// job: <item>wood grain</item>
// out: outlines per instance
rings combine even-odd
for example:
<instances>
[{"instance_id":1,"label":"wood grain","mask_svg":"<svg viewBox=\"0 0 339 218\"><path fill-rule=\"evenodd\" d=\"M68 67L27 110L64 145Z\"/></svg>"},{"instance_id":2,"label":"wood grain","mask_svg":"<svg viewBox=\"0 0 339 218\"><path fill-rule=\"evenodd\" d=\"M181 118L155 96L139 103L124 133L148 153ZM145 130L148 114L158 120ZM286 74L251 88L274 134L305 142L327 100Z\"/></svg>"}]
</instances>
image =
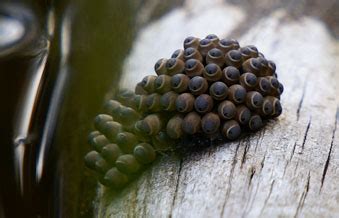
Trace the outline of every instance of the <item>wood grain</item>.
<instances>
[{"instance_id":1,"label":"wood grain","mask_svg":"<svg viewBox=\"0 0 339 218\"><path fill-rule=\"evenodd\" d=\"M338 53L338 42L333 39L323 23L310 17L302 17L295 20L288 16L284 10L277 10L249 27L239 39L241 45L254 44L269 58L276 62L280 81L285 85L285 91L282 97L283 113L278 119L271 121L260 131L236 141L222 144L215 144L202 151L180 157L175 155L160 157L155 164L138 179L118 194L100 187L98 191L98 217L339 217L339 126L339 75L337 71ZM162 33L159 37L166 37L168 28L162 25L172 19L175 12L163 17L140 33L150 36L162 26ZM128 63L146 64L132 53ZM174 50L182 44L172 47L171 43L161 45L166 50ZM222 36L227 36L233 29L227 27ZM150 49L145 53L155 51L149 46L141 49ZM145 38L141 36L136 43L142 43ZM136 80L140 80L138 74L134 74ZM129 65L124 69L131 69Z\"/></svg>"}]
</instances>

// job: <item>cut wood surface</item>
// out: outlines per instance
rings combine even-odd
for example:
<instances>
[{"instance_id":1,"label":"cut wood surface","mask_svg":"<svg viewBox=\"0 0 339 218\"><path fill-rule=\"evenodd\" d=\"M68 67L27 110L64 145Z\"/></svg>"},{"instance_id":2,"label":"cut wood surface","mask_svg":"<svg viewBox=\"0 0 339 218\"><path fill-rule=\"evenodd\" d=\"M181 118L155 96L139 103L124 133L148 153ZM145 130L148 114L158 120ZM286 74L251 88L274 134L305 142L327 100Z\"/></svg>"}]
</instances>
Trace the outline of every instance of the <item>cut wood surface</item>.
<instances>
[{"instance_id":1,"label":"cut wood surface","mask_svg":"<svg viewBox=\"0 0 339 218\"><path fill-rule=\"evenodd\" d=\"M204 150L180 157L176 155L162 156L136 180L121 192L117 194L100 186L98 190L97 217L339 217L339 102L338 43L320 20L304 16L294 20L282 9L275 11L245 29L238 38L241 45L253 44L269 59L275 61L279 78L286 88L282 96L283 114L277 119L269 122L262 130L236 141L212 145ZM245 25L247 19L251 19L251 15L243 12L241 8L228 5L221 1L187 1L184 5L145 27L140 31L130 55L125 64L125 86L129 84L133 85L145 75L152 74L153 66L157 59L170 56L173 51L182 46L182 40L189 35L203 37L211 32L223 37L230 36L241 25Z\"/></svg>"}]
</instances>

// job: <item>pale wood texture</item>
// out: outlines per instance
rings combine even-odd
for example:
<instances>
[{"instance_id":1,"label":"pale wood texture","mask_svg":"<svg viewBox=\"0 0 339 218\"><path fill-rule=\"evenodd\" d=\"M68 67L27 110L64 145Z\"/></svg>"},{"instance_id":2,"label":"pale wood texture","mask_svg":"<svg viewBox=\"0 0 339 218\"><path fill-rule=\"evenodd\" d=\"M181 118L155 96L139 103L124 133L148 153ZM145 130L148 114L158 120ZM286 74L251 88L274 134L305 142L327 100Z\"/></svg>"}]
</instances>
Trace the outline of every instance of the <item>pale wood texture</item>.
<instances>
[{"instance_id":1,"label":"pale wood texture","mask_svg":"<svg viewBox=\"0 0 339 218\"><path fill-rule=\"evenodd\" d=\"M308 17L290 18L284 10L277 10L246 29L238 39L241 45L254 44L269 58L276 62L279 78L285 86L285 91L282 97L283 113L278 119L270 121L261 131L236 141L212 146L200 152L186 155L182 158L174 155L160 157L150 169L143 173L140 178L118 194L99 188L98 195L98 217L339 217L339 115L338 108L339 102L338 43L332 37L321 21ZM154 62L161 57L168 57L172 51L182 46L181 41L188 35L197 35L201 37L210 33L216 33L222 37L227 36L239 25L252 16L243 13L240 8L235 8L218 1L193 1L187 1L182 8L177 9L141 30L125 67L131 74L129 81L139 81L144 75L152 73ZM204 19L198 19L209 13Z\"/></svg>"}]
</instances>

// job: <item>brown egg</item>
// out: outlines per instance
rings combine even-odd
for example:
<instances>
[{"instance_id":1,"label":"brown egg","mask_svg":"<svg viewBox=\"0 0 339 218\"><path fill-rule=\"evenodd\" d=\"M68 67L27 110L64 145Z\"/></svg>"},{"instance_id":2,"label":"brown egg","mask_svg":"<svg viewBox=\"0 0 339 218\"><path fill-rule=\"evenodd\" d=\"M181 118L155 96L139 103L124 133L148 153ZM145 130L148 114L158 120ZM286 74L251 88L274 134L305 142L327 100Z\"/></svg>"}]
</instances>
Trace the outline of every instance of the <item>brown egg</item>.
<instances>
[{"instance_id":1,"label":"brown egg","mask_svg":"<svg viewBox=\"0 0 339 218\"><path fill-rule=\"evenodd\" d=\"M248 108L252 110L256 110L262 107L263 101L263 97L259 92L255 91L249 91L251 92L247 92L246 97L245 103Z\"/></svg>"},{"instance_id":2,"label":"brown egg","mask_svg":"<svg viewBox=\"0 0 339 218\"><path fill-rule=\"evenodd\" d=\"M96 164L97 160L102 159L102 158L98 152L96 151L91 151L89 152L85 155L84 160L86 167L88 167L90 169L95 170L95 162Z\"/></svg>"},{"instance_id":3,"label":"brown egg","mask_svg":"<svg viewBox=\"0 0 339 218\"><path fill-rule=\"evenodd\" d=\"M225 54L231 50L235 50L239 48L239 44L236 40L232 39L223 39L219 41L217 47L219 49Z\"/></svg>"},{"instance_id":4,"label":"brown egg","mask_svg":"<svg viewBox=\"0 0 339 218\"><path fill-rule=\"evenodd\" d=\"M268 62L268 66L266 74L268 76L273 76L276 71L276 66L274 62L269 60Z\"/></svg>"},{"instance_id":5,"label":"brown egg","mask_svg":"<svg viewBox=\"0 0 339 218\"><path fill-rule=\"evenodd\" d=\"M271 93L274 89L278 89L279 87L279 82L275 77L271 76L267 76L266 79L268 79L270 85L271 91Z\"/></svg>"},{"instance_id":6,"label":"brown egg","mask_svg":"<svg viewBox=\"0 0 339 218\"><path fill-rule=\"evenodd\" d=\"M117 115L115 116L119 118L119 122L125 126L126 127L133 125L134 125L135 122L140 119L141 116L140 115L137 111L130 107L126 107L122 106L120 111L119 114L115 114Z\"/></svg>"},{"instance_id":7,"label":"brown egg","mask_svg":"<svg viewBox=\"0 0 339 218\"><path fill-rule=\"evenodd\" d=\"M261 117L258 115L252 115L254 116L250 116L252 117L250 118L248 126L249 126L250 130L255 131L259 129L263 126L263 123Z\"/></svg>"},{"instance_id":8,"label":"brown egg","mask_svg":"<svg viewBox=\"0 0 339 218\"><path fill-rule=\"evenodd\" d=\"M119 146L121 150L125 153L132 153L133 150L135 146L138 142L138 139L136 135L132 133L128 132L122 132L117 134L116 142Z\"/></svg>"},{"instance_id":9,"label":"brown egg","mask_svg":"<svg viewBox=\"0 0 339 218\"><path fill-rule=\"evenodd\" d=\"M227 53L226 53L225 57L225 61L227 66L233 66L237 68L240 68L242 64L242 55L240 51L236 50L232 50Z\"/></svg>"},{"instance_id":10,"label":"brown egg","mask_svg":"<svg viewBox=\"0 0 339 218\"><path fill-rule=\"evenodd\" d=\"M100 156L101 157L97 159L95 163L94 170L99 173L102 174L106 173L107 171L111 166L105 159Z\"/></svg>"},{"instance_id":11,"label":"brown egg","mask_svg":"<svg viewBox=\"0 0 339 218\"><path fill-rule=\"evenodd\" d=\"M106 172L105 177L104 175L103 181L104 185L109 186L116 189L121 188L127 184L129 180L127 175L121 172L115 167L112 168Z\"/></svg>"},{"instance_id":12,"label":"brown egg","mask_svg":"<svg viewBox=\"0 0 339 218\"><path fill-rule=\"evenodd\" d=\"M225 56L224 58L225 53L223 53L220 49L216 48L212 48L212 49L208 51L206 58L206 63L209 64L213 63L218 65L219 67L223 67L225 64Z\"/></svg>"},{"instance_id":13,"label":"brown egg","mask_svg":"<svg viewBox=\"0 0 339 218\"><path fill-rule=\"evenodd\" d=\"M211 111L213 107L213 100L211 96L206 94L201 94L203 95L199 95L195 100L194 105L195 110L199 113L204 114Z\"/></svg>"},{"instance_id":14,"label":"brown egg","mask_svg":"<svg viewBox=\"0 0 339 218\"><path fill-rule=\"evenodd\" d=\"M103 125L103 129L101 131L111 142L115 142L117 134L122 131L122 125L120 123L113 121L108 121Z\"/></svg>"},{"instance_id":15,"label":"brown egg","mask_svg":"<svg viewBox=\"0 0 339 218\"><path fill-rule=\"evenodd\" d=\"M157 75L165 75L167 74L167 70L166 65L167 59L163 58L159 59L156 63L154 67L154 69Z\"/></svg>"},{"instance_id":16,"label":"brown egg","mask_svg":"<svg viewBox=\"0 0 339 218\"><path fill-rule=\"evenodd\" d=\"M184 118L182 124L182 128L183 132L187 134L192 135L198 132L201 128L201 118L199 114L195 112L189 112Z\"/></svg>"},{"instance_id":17,"label":"brown egg","mask_svg":"<svg viewBox=\"0 0 339 218\"><path fill-rule=\"evenodd\" d=\"M198 50L198 49L190 47L184 50L184 58L185 60L194 59L199 60L197 61L201 62L203 61L203 57L202 56Z\"/></svg>"},{"instance_id":18,"label":"brown egg","mask_svg":"<svg viewBox=\"0 0 339 218\"><path fill-rule=\"evenodd\" d=\"M208 81L216 81L220 80L222 76L222 72L220 68L217 64L211 63L205 66L205 71L203 73L204 78Z\"/></svg>"},{"instance_id":19,"label":"brown egg","mask_svg":"<svg viewBox=\"0 0 339 218\"><path fill-rule=\"evenodd\" d=\"M245 46L249 49L250 53L250 55L252 58L256 58L259 57L259 53L257 48L253 45L247 45L249 46Z\"/></svg>"},{"instance_id":20,"label":"brown egg","mask_svg":"<svg viewBox=\"0 0 339 218\"><path fill-rule=\"evenodd\" d=\"M155 112L157 112L161 110L161 106L160 101L161 95L156 93L154 93L152 94L147 96L146 100L146 104L148 111Z\"/></svg>"},{"instance_id":21,"label":"brown egg","mask_svg":"<svg viewBox=\"0 0 339 218\"><path fill-rule=\"evenodd\" d=\"M113 121L113 117L107 114L100 114L96 116L94 120L94 126L98 131L102 132L102 131L104 128L105 123L109 121Z\"/></svg>"},{"instance_id":22,"label":"brown egg","mask_svg":"<svg viewBox=\"0 0 339 218\"><path fill-rule=\"evenodd\" d=\"M236 112L236 107L233 102L226 100L222 102L218 105L218 113L220 117L220 118L225 119L231 119L235 116Z\"/></svg>"},{"instance_id":23,"label":"brown egg","mask_svg":"<svg viewBox=\"0 0 339 218\"><path fill-rule=\"evenodd\" d=\"M191 47L192 47L197 49L199 46L200 39L195 37L189 36L191 37L187 37L184 41L183 46L185 49Z\"/></svg>"},{"instance_id":24,"label":"brown egg","mask_svg":"<svg viewBox=\"0 0 339 218\"><path fill-rule=\"evenodd\" d=\"M138 172L141 167L140 163L136 160L135 156L131 154L126 154L119 156L115 163L117 169L123 173L129 174L133 174L137 172Z\"/></svg>"},{"instance_id":25,"label":"brown egg","mask_svg":"<svg viewBox=\"0 0 339 218\"><path fill-rule=\"evenodd\" d=\"M183 61L185 61L184 54L184 50L182 49L178 49L172 54L171 58L175 58L179 59Z\"/></svg>"},{"instance_id":26,"label":"brown egg","mask_svg":"<svg viewBox=\"0 0 339 218\"><path fill-rule=\"evenodd\" d=\"M201 120L201 124L203 132L208 135L214 134L218 132L219 130L220 124L220 120L219 116L215 113L214 113L211 112L204 115Z\"/></svg>"},{"instance_id":27,"label":"brown egg","mask_svg":"<svg viewBox=\"0 0 339 218\"><path fill-rule=\"evenodd\" d=\"M218 100L218 101L223 100L227 97L228 93L228 88L226 84L222 82L218 81L211 84L209 91L210 94L213 99Z\"/></svg>"},{"instance_id":28,"label":"brown egg","mask_svg":"<svg viewBox=\"0 0 339 218\"><path fill-rule=\"evenodd\" d=\"M115 98L115 99L123 105L129 107L135 108L134 102L134 98L136 95L132 90L128 89L121 89L116 93Z\"/></svg>"},{"instance_id":29,"label":"brown egg","mask_svg":"<svg viewBox=\"0 0 339 218\"><path fill-rule=\"evenodd\" d=\"M203 58L206 57L207 54L209 50L210 50L216 46L213 42L212 40L208 39L205 38L205 39L200 40L199 47L198 49L201 54Z\"/></svg>"},{"instance_id":30,"label":"brown egg","mask_svg":"<svg viewBox=\"0 0 339 218\"><path fill-rule=\"evenodd\" d=\"M173 76L172 75L171 82L171 86L174 92L175 91L177 93L181 93L186 91L188 89L188 85L190 80L189 77L183 74L177 74Z\"/></svg>"},{"instance_id":31,"label":"brown egg","mask_svg":"<svg viewBox=\"0 0 339 218\"><path fill-rule=\"evenodd\" d=\"M183 115L181 115L179 114L172 117L168 122L166 128L166 132L169 137L173 139L178 139L182 137L183 133L182 125L183 121Z\"/></svg>"},{"instance_id":32,"label":"brown egg","mask_svg":"<svg viewBox=\"0 0 339 218\"><path fill-rule=\"evenodd\" d=\"M176 100L178 96L178 94L176 92L170 91L161 96L160 101L161 106L162 110L169 111L175 111L176 109Z\"/></svg>"},{"instance_id":33,"label":"brown egg","mask_svg":"<svg viewBox=\"0 0 339 218\"><path fill-rule=\"evenodd\" d=\"M257 60L259 61L260 65L260 70L258 74L258 76L267 76L268 74L268 61L263 57L258 57Z\"/></svg>"},{"instance_id":34,"label":"brown egg","mask_svg":"<svg viewBox=\"0 0 339 218\"><path fill-rule=\"evenodd\" d=\"M135 94L138 95L147 95L148 93L143 87L142 82L141 82L137 83L137 84L135 88Z\"/></svg>"},{"instance_id":35,"label":"brown egg","mask_svg":"<svg viewBox=\"0 0 339 218\"><path fill-rule=\"evenodd\" d=\"M245 100L246 94L246 90L243 86L236 84L231 86L230 86L228 90L229 90L228 96L229 100L230 100L235 104L239 104L244 102Z\"/></svg>"},{"instance_id":36,"label":"brown egg","mask_svg":"<svg viewBox=\"0 0 339 218\"><path fill-rule=\"evenodd\" d=\"M265 97L263 100L263 102L262 107L257 110L256 112L260 115L265 117L268 116L272 115L273 111L273 105L269 98Z\"/></svg>"},{"instance_id":37,"label":"brown egg","mask_svg":"<svg viewBox=\"0 0 339 218\"><path fill-rule=\"evenodd\" d=\"M257 85L257 77L252 73L247 72L247 73L242 74L239 79L239 81L240 85L241 85L247 90L254 90Z\"/></svg>"},{"instance_id":38,"label":"brown egg","mask_svg":"<svg viewBox=\"0 0 339 218\"><path fill-rule=\"evenodd\" d=\"M268 79L264 77L258 77L257 80L258 80L256 88L256 91L260 92L263 96L265 96L269 94L271 89L271 87L270 83Z\"/></svg>"},{"instance_id":39,"label":"brown egg","mask_svg":"<svg viewBox=\"0 0 339 218\"><path fill-rule=\"evenodd\" d=\"M108 100L104 105L104 109L105 113L111 116L115 116L114 115L119 113L121 109L122 106L121 103L115 100ZM112 119L113 121L113 118Z\"/></svg>"},{"instance_id":40,"label":"brown egg","mask_svg":"<svg viewBox=\"0 0 339 218\"><path fill-rule=\"evenodd\" d=\"M190 92L194 95L199 95L205 93L208 89L208 84L206 79L202 77L198 76L196 76L192 78L189 83L189 87L188 85Z\"/></svg>"},{"instance_id":41,"label":"brown egg","mask_svg":"<svg viewBox=\"0 0 339 218\"><path fill-rule=\"evenodd\" d=\"M249 72L254 74L258 76L259 75L260 67L260 63L257 58L251 58L247 59L242 65L242 68L244 72Z\"/></svg>"},{"instance_id":42,"label":"brown egg","mask_svg":"<svg viewBox=\"0 0 339 218\"><path fill-rule=\"evenodd\" d=\"M117 159L122 153L122 152L117 144L107 144L102 148L101 155L104 159L110 163L114 163Z\"/></svg>"},{"instance_id":43,"label":"brown egg","mask_svg":"<svg viewBox=\"0 0 339 218\"><path fill-rule=\"evenodd\" d=\"M271 114L269 114L273 117L276 117L280 115L282 112L282 107L279 99L275 97L271 96L268 96L263 99L266 100L266 99L271 102L271 103L273 107L272 107L273 109Z\"/></svg>"},{"instance_id":44,"label":"brown egg","mask_svg":"<svg viewBox=\"0 0 339 218\"><path fill-rule=\"evenodd\" d=\"M155 160L156 156L156 153L154 149L150 144L146 143L141 143L137 145L136 146L133 153L138 162L142 163L143 164L147 164L151 163Z\"/></svg>"},{"instance_id":45,"label":"brown egg","mask_svg":"<svg viewBox=\"0 0 339 218\"><path fill-rule=\"evenodd\" d=\"M135 128L138 130L142 132L147 135L156 135L162 128L164 124L163 120L160 114L148 114L144 119L137 122L136 121Z\"/></svg>"},{"instance_id":46,"label":"brown egg","mask_svg":"<svg viewBox=\"0 0 339 218\"><path fill-rule=\"evenodd\" d=\"M240 136L241 132L241 128L238 122L234 120L229 120L224 123L221 130L223 136L230 140L234 140L238 138Z\"/></svg>"},{"instance_id":47,"label":"brown egg","mask_svg":"<svg viewBox=\"0 0 339 218\"><path fill-rule=\"evenodd\" d=\"M157 77L158 76L150 75L145 77L144 77L141 82L142 88L148 92L151 93L153 93L155 89L155 83L154 85L155 80Z\"/></svg>"},{"instance_id":48,"label":"brown egg","mask_svg":"<svg viewBox=\"0 0 339 218\"><path fill-rule=\"evenodd\" d=\"M238 83L240 77L240 73L238 69L232 66L227 66L229 67L224 68L222 72L222 75L221 80L228 86L230 86Z\"/></svg>"},{"instance_id":49,"label":"brown egg","mask_svg":"<svg viewBox=\"0 0 339 218\"><path fill-rule=\"evenodd\" d=\"M88 139L89 144L91 145L93 149L99 152L101 152L103 147L108 144L110 143L108 139L103 135L99 134L99 135L92 137Z\"/></svg>"},{"instance_id":50,"label":"brown egg","mask_svg":"<svg viewBox=\"0 0 339 218\"><path fill-rule=\"evenodd\" d=\"M251 111L245 106L241 105L237 107L236 112L235 120L240 124L243 125L247 125L249 121L251 116Z\"/></svg>"},{"instance_id":51,"label":"brown egg","mask_svg":"<svg viewBox=\"0 0 339 218\"><path fill-rule=\"evenodd\" d=\"M195 99L193 95L189 93L183 93L179 95L176 100L176 109L178 112L185 113L189 112L193 110L194 104Z\"/></svg>"},{"instance_id":52,"label":"brown egg","mask_svg":"<svg viewBox=\"0 0 339 218\"><path fill-rule=\"evenodd\" d=\"M205 38L211 40L216 46L218 44L219 40L218 36L214 34L210 34L205 37Z\"/></svg>"},{"instance_id":53,"label":"brown egg","mask_svg":"<svg viewBox=\"0 0 339 218\"><path fill-rule=\"evenodd\" d=\"M136 107L139 112L143 112L148 110L147 103L146 105L147 101L148 95L139 95L135 97L135 101Z\"/></svg>"},{"instance_id":54,"label":"brown egg","mask_svg":"<svg viewBox=\"0 0 339 218\"><path fill-rule=\"evenodd\" d=\"M249 48L245 46L246 47L242 47L238 50L241 52L242 57L242 61L244 62L250 58L251 58L251 53Z\"/></svg>"},{"instance_id":55,"label":"brown egg","mask_svg":"<svg viewBox=\"0 0 339 218\"><path fill-rule=\"evenodd\" d=\"M155 90L156 92L161 94L171 91L171 77L167 75L161 75L157 77L155 81Z\"/></svg>"},{"instance_id":56,"label":"brown egg","mask_svg":"<svg viewBox=\"0 0 339 218\"><path fill-rule=\"evenodd\" d=\"M166 63L167 74L170 76L172 76L176 74L183 73L185 68L185 64L182 60L174 58L170 58L172 59L168 59Z\"/></svg>"},{"instance_id":57,"label":"brown egg","mask_svg":"<svg viewBox=\"0 0 339 218\"><path fill-rule=\"evenodd\" d=\"M195 59L190 59L186 61L185 66L185 72L187 76L191 78L196 76L200 76L204 73L205 69L204 66L199 60Z\"/></svg>"}]
</instances>

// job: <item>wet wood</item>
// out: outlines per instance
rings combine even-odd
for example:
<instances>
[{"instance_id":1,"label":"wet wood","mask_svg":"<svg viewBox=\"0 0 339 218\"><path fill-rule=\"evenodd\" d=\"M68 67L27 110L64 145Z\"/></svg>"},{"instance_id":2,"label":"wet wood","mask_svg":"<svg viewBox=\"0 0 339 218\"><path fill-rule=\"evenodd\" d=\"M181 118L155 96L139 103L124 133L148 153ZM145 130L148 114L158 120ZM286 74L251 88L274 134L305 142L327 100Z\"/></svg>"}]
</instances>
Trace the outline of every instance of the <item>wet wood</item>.
<instances>
[{"instance_id":1,"label":"wet wood","mask_svg":"<svg viewBox=\"0 0 339 218\"><path fill-rule=\"evenodd\" d=\"M136 181L118 194L100 187L98 191L98 217L275 217L339 217L339 191L338 187L339 175L339 76L337 72L338 52L338 42L333 39L329 31L321 21L305 16L294 20L283 10L277 10L248 27L238 38L241 45L254 44L270 59L276 61L279 78L285 86L285 91L282 97L283 113L278 119L270 121L261 131L233 142L213 145L202 151L180 157L175 155L162 157ZM232 8L218 0L215 7L209 8L209 12L203 11L203 5L193 6L188 3L144 28L139 35L125 67L139 81L142 77L140 70L147 68L145 75L152 71L155 59L168 55L182 45L177 42L185 38L181 35L197 34L202 37L212 32L227 37L237 26L223 27L223 23L210 27L215 20L198 22L200 17L212 12L218 19L219 13L223 14L225 22L243 23L251 15L245 15L240 8ZM172 27L166 26L172 19L189 19L190 25L196 25L196 28L188 27L184 24L176 23L177 32L170 33ZM141 53L147 54L152 53L152 57L141 57ZM157 50L159 45L154 39L161 42L162 49ZM170 35L178 33L180 40ZM153 40L154 48L150 45Z\"/></svg>"}]
</instances>

